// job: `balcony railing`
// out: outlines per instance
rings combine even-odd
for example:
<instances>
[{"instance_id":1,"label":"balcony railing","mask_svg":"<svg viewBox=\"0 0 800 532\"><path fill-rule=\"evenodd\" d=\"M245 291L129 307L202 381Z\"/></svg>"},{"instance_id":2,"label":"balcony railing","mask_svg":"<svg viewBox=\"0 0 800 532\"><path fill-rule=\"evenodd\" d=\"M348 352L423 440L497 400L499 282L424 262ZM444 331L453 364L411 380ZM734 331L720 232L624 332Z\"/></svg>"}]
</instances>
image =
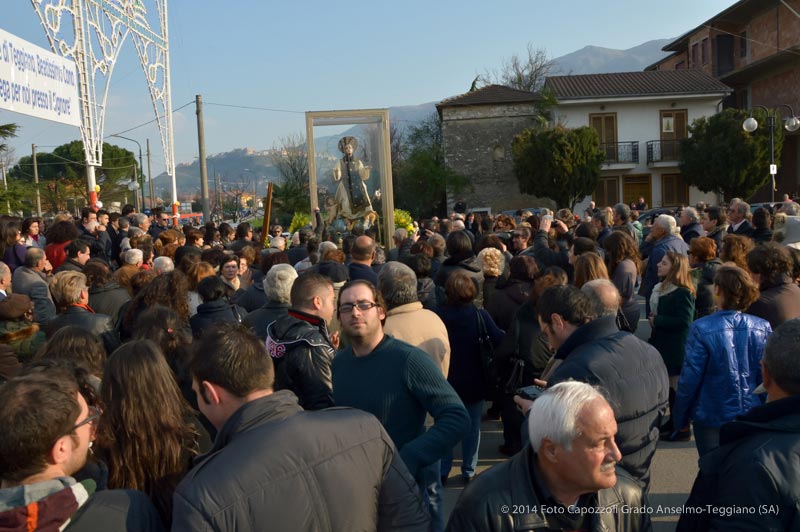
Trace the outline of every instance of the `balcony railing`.
<instances>
[{"instance_id":1,"label":"balcony railing","mask_svg":"<svg viewBox=\"0 0 800 532\"><path fill-rule=\"evenodd\" d=\"M666 162L677 162L680 158L680 139L676 140L660 141L649 141L646 143L647 155L647 164Z\"/></svg>"},{"instance_id":2,"label":"balcony railing","mask_svg":"<svg viewBox=\"0 0 800 532\"><path fill-rule=\"evenodd\" d=\"M638 164L639 160L639 144L637 140L632 142L601 143L600 148L605 154L606 158L604 164Z\"/></svg>"}]
</instances>

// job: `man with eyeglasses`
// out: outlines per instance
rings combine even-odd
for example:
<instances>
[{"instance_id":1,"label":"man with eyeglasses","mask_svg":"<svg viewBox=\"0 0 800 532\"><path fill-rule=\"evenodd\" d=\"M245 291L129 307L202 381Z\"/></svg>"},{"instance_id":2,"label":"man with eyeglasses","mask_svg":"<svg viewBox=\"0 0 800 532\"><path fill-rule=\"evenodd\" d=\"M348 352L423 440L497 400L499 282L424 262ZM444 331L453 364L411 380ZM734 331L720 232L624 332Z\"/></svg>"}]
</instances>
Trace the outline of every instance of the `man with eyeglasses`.
<instances>
[{"instance_id":1,"label":"man with eyeglasses","mask_svg":"<svg viewBox=\"0 0 800 532\"><path fill-rule=\"evenodd\" d=\"M384 334L383 326L386 316L386 306L380 292L369 281L357 280L348 283L340 291L337 314L343 331L350 341L350 346L340 351L333 362L333 392L336 405L354 407L371 413L379 419L395 443L406 465L424 490L424 467L444 457L469 431L470 419L461 400L443 375L441 370L424 351ZM434 419L433 425L426 431L425 421L427 413Z\"/></svg>"},{"instance_id":2,"label":"man with eyeglasses","mask_svg":"<svg viewBox=\"0 0 800 532\"><path fill-rule=\"evenodd\" d=\"M754 230L752 224L746 219L750 211L750 204L740 200L736 202L732 201L728 210L728 218L729 226L727 230L728 234L733 234L750 237Z\"/></svg>"},{"instance_id":3,"label":"man with eyeglasses","mask_svg":"<svg viewBox=\"0 0 800 532\"><path fill-rule=\"evenodd\" d=\"M94 435L95 424L100 414L96 407L90 407L80 392L74 375L62 368L49 368L41 372L31 373L10 380L0 388L0 423L3 429L0 433L0 530L67 530L71 532L102 530L135 531L157 531L164 530L156 509L145 494L136 491L122 490L97 491L94 480L77 481L73 476L84 467Z\"/></svg>"}]
</instances>

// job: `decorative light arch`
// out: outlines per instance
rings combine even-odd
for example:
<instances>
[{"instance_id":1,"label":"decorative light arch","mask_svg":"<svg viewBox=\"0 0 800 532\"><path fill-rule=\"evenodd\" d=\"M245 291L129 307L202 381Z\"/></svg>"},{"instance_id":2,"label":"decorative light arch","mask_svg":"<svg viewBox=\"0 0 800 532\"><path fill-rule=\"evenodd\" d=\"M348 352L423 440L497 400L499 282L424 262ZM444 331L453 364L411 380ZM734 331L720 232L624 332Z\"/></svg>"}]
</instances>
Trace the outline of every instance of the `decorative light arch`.
<instances>
[{"instance_id":1,"label":"decorative light arch","mask_svg":"<svg viewBox=\"0 0 800 532\"><path fill-rule=\"evenodd\" d=\"M171 105L167 0L150 0L156 7L156 14L148 13L144 0L31 0L54 53L75 61L77 71L81 109L81 133L87 167L87 181L91 207L96 209L97 195L95 170L102 165L105 114L112 73L124 43L130 37L136 49L147 83L160 134L167 171L172 181L172 214L177 215L178 207L175 174L173 127Z\"/></svg>"}]
</instances>

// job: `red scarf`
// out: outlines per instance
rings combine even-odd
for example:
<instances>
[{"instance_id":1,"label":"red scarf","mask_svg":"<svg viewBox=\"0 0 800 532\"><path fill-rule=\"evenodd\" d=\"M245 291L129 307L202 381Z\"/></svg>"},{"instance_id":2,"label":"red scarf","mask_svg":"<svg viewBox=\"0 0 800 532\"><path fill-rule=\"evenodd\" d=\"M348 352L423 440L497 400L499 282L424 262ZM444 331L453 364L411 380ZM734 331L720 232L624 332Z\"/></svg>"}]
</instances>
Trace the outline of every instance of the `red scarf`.
<instances>
[{"instance_id":1,"label":"red scarf","mask_svg":"<svg viewBox=\"0 0 800 532\"><path fill-rule=\"evenodd\" d=\"M90 307L86 304L78 303L74 303L67 306L70 307L78 307L83 309L90 313L95 313L95 311Z\"/></svg>"}]
</instances>

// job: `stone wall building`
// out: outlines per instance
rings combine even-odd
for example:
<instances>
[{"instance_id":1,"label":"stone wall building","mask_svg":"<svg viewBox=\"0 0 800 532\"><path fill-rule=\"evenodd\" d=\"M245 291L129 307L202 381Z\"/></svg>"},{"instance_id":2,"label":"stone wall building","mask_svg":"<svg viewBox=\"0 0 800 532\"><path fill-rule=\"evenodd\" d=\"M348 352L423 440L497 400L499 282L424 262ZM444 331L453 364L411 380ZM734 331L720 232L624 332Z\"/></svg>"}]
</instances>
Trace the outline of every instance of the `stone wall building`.
<instances>
[{"instance_id":1,"label":"stone wall building","mask_svg":"<svg viewBox=\"0 0 800 532\"><path fill-rule=\"evenodd\" d=\"M436 105L441 122L445 161L448 167L469 179L473 189L456 194L448 190L448 210L459 199L465 199L467 209L490 209L494 213L505 210L538 207L555 207L551 200L520 193L517 179L513 173L512 142L516 135L537 123L539 95L498 85L490 85L462 95L447 99Z\"/></svg>"}]
</instances>

